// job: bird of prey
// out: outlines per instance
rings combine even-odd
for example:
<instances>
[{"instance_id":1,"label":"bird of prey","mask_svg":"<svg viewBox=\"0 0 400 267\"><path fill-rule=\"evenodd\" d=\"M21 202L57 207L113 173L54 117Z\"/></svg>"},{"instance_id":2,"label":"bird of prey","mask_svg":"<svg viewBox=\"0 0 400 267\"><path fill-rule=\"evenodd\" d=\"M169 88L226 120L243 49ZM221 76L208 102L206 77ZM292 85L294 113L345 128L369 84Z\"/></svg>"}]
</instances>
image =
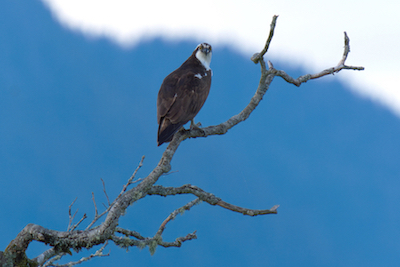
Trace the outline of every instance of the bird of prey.
<instances>
[{"instance_id":1,"label":"bird of prey","mask_svg":"<svg viewBox=\"0 0 400 267\"><path fill-rule=\"evenodd\" d=\"M159 146L165 142L170 142L177 131L188 122L191 121L191 127L195 127L194 122L194 118L198 113L207 99L210 89L212 72L210 68L210 64L212 55L212 46L206 43L203 43L198 45L190 57L177 69L168 75L163 81L158 94L157 103L158 136L157 141Z\"/></svg>"}]
</instances>

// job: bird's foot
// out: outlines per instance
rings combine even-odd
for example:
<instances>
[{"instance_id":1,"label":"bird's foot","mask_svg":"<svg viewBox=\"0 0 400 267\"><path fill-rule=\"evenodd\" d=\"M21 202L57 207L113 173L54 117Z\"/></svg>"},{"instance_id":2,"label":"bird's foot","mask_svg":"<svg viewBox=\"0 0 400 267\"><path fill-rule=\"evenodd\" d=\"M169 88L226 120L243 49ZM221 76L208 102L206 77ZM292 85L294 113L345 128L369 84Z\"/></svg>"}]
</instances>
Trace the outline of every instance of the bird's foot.
<instances>
[{"instance_id":1,"label":"bird's foot","mask_svg":"<svg viewBox=\"0 0 400 267\"><path fill-rule=\"evenodd\" d=\"M203 137L204 135L205 137L205 131L201 128L199 127L201 127L201 123L199 121L197 124L193 124L191 123L190 127L190 131L199 131Z\"/></svg>"},{"instance_id":2,"label":"bird's foot","mask_svg":"<svg viewBox=\"0 0 400 267\"><path fill-rule=\"evenodd\" d=\"M200 126L201 127L202 126L200 122L196 123L198 124L191 123L190 126L190 130L201 130Z\"/></svg>"}]
</instances>

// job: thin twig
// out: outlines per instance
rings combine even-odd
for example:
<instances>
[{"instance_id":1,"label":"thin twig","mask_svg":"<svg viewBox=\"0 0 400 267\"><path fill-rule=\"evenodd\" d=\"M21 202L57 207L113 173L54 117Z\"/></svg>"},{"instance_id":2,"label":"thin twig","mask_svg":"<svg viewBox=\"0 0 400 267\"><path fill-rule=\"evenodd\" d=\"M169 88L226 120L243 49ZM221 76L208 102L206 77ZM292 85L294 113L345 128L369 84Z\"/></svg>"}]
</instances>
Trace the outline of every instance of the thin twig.
<instances>
[{"instance_id":1,"label":"thin twig","mask_svg":"<svg viewBox=\"0 0 400 267\"><path fill-rule=\"evenodd\" d=\"M141 179L136 180L138 181L133 181L133 180L135 177L140 168L143 166L143 162L145 158L145 156L143 155L139 164L132 175L128 180L128 182L124 185L122 190L118 196L117 199L127 190L128 186L141 180Z\"/></svg>"},{"instance_id":2,"label":"thin twig","mask_svg":"<svg viewBox=\"0 0 400 267\"><path fill-rule=\"evenodd\" d=\"M107 198L108 206L110 206L110 201L106 191L105 184L104 180L101 178L101 179L103 186L103 190L106 197Z\"/></svg>"},{"instance_id":3,"label":"thin twig","mask_svg":"<svg viewBox=\"0 0 400 267\"><path fill-rule=\"evenodd\" d=\"M92 199L94 204L95 210L95 217L99 216L98 215L98 211L95 199L94 192L92 192Z\"/></svg>"},{"instance_id":4,"label":"thin twig","mask_svg":"<svg viewBox=\"0 0 400 267\"><path fill-rule=\"evenodd\" d=\"M128 186L139 181L144 180L142 179L138 179L135 181L133 181L136 175L139 170L143 165L143 163L145 156L142 156L141 160L138 166L135 170L131 177L129 178L127 183L124 185L122 190L120 193L112 203L107 207L105 211L98 215L97 210L96 204L94 200L94 196L93 194L93 199L95 206L95 217L91 223L87 226L86 230L88 230L93 226L95 222L101 218L103 216L108 213L113 206L126 191ZM106 193L105 190L104 188L104 192ZM104 187L104 182L103 185Z\"/></svg>"},{"instance_id":5,"label":"thin twig","mask_svg":"<svg viewBox=\"0 0 400 267\"><path fill-rule=\"evenodd\" d=\"M91 223L87 226L85 230L89 230L99 218L100 218L108 211L108 207L104 212L99 215L98 212L98 211L95 199L94 193L92 191L92 198L94 205L95 210L95 214L94 218Z\"/></svg>"},{"instance_id":6,"label":"thin twig","mask_svg":"<svg viewBox=\"0 0 400 267\"><path fill-rule=\"evenodd\" d=\"M344 65L345 62L350 51L350 40L345 30L344 35L344 40L345 38L344 43L345 43L343 55L341 60L339 61L338 66Z\"/></svg>"},{"instance_id":7,"label":"thin twig","mask_svg":"<svg viewBox=\"0 0 400 267\"><path fill-rule=\"evenodd\" d=\"M256 53L252 56L251 60L256 64L260 61L268 50L273 37L277 19L279 17L276 15L274 15L272 21L270 25L270 29L268 38L265 45L263 49L260 53Z\"/></svg>"},{"instance_id":8,"label":"thin twig","mask_svg":"<svg viewBox=\"0 0 400 267\"><path fill-rule=\"evenodd\" d=\"M253 216L269 214L277 214L277 208L280 206L278 205L274 205L271 209L261 210L248 209L233 205L224 201L220 200L217 204L217 205L229 210L241 213L244 215Z\"/></svg>"},{"instance_id":9,"label":"thin twig","mask_svg":"<svg viewBox=\"0 0 400 267\"><path fill-rule=\"evenodd\" d=\"M170 214L163 222L160 226L159 229L156 234L157 235L161 236L164 230L165 230L166 224L172 220L174 220L178 214L182 213L187 210L189 210L195 205L201 202L200 198L196 198L196 199L190 202L178 209L177 209Z\"/></svg>"},{"instance_id":10,"label":"thin twig","mask_svg":"<svg viewBox=\"0 0 400 267\"><path fill-rule=\"evenodd\" d=\"M109 256L110 254L110 252L106 254L103 254L103 251L108 244L108 241L106 241L103 246L94 253L86 257L82 257L79 261L72 262L68 262L70 263L59 265L61 264L57 264L45 265L47 266L64 267L68 267L72 266L77 265L90 260L93 258L98 257L102 257Z\"/></svg>"},{"instance_id":11,"label":"thin twig","mask_svg":"<svg viewBox=\"0 0 400 267\"><path fill-rule=\"evenodd\" d=\"M71 210L74 203L76 202L77 198L77 196L71 204L70 203L69 210L69 223L67 229L67 231L70 231L71 226L72 222L76 215L78 211L78 208L75 212L73 216L71 216Z\"/></svg>"},{"instance_id":12,"label":"thin twig","mask_svg":"<svg viewBox=\"0 0 400 267\"><path fill-rule=\"evenodd\" d=\"M166 227L167 223L176 218L177 215L191 209L195 205L202 201L198 198L177 209L174 211L163 221L155 235L151 238L146 238L141 235L137 232L124 229L117 227L116 232L120 233L125 235L127 237L120 237L113 235L111 238L116 244L123 247L136 246L142 248L149 246L150 253L153 255L158 245L165 247L180 247L183 242L188 240L197 239L196 232L190 233L184 237L179 237L173 242L166 242L162 240L162 235ZM130 235L140 240L134 240L129 238Z\"/></svg>"},{"instance_id":13,"label":"thin twig","mask_svg":"<svg viewBox=\"0 0 400 267\"><path fill-rule=\"evenodd\" d=\"M86 212L79 221L74 225L72 225L72 223L79 209L76 210L73 216L71 216L71 210L74 203L76 202L77 198L75 198L75 199L71 204L69 207L69 223L67 229L68 232L75 230L83 220L85 220L87 217Z\"/></svg>"},{"instance_id":14,"label":"thin twig","mask_svg":"<svg viewBox=\"0 0 400 267\"><path fill-rule=\"evenodd\" d=\"M163 176L171 175L172 174L177 173L180 171L178 170L174 171L171 171L167 173L164 173Z\"/></svg>"},{"instance_id":15,"label":"thin twig","mask_svg":"<svg viewBox=\"0 0 400 267\"><path fill-rule=\"evenodd\" d=\"M87 217L86 212L79 221L74 225L73 226L70 230L71 231L75 230Z\"/></svg>"}]
</instances>

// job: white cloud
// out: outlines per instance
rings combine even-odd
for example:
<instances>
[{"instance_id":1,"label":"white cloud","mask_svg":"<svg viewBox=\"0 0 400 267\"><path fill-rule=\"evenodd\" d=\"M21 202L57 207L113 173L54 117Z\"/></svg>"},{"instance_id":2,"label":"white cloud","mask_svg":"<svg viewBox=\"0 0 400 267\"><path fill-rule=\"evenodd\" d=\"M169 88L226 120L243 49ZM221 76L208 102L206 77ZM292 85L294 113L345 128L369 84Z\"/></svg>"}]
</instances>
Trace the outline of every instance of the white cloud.
<instances>
[{"instance_id":1,"label":"white cloud","mask_svg":"<svg viewBox=\"0 0 400 267\"><path fill-rule=\"evenodd\" d=\"M263 46L269 30L269 24L274 14L279 15L276 31L268 57L283 60L306 67L312 71L318 71L323 68L330 67L338 62L343 52L343 31L347 31L350 38L351 52L346 64L353 65L363 65L366 71L342 74L336 76L351 85L354 90L387 106L400 117L400 91L395 80L400 73L400 66L396 63L400 56L398 45L400 41L400 21L397 15L398 3L392 0L379 4L375 1L364 1L342 0L321 2L316 0L292 1L250 0L246 1L234 0L204 0L198 1L176 0L165 1L99 0L42 0L51 10L55 18L68 28L93 36L103 36L111 39L124 46L133 46L143 39L158 36L171 40L182 39L194 39L200 42L207 41L215 46L228 45L250 57L255 52L259 51Z\"/></svg>"}]
</instances>

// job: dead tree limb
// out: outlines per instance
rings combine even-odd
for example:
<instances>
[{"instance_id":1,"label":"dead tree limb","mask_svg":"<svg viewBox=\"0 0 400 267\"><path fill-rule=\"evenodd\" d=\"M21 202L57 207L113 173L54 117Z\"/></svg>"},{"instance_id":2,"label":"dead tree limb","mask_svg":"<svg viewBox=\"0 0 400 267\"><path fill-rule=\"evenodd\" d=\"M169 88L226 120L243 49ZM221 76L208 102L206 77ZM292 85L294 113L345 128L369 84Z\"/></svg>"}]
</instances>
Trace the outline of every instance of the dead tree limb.
<instances>
[{"instance_id":1,"label":"dead tree limb","mask_svg":"<svg viewBox=\"0 0 400 267\"><path fill-rule=\"evenodd\" d=\"M228 203L224 201L212 194L204 191L196 186L188 184L180 187L164 187L160 185L153 186L148 192L149 195L157 195L164 196L180 194L192 194L198 197L199 199L212 205L217 205L226 209L237 212L241 213L244 215L255 216L259 215L272 214L276 214L277 212L278 205L273 206L271 209L259 210L250 209L244 208Z\"/></svg>"},{"instance_id":2,"label":"dead tree limb","mask_svg":"<svg viewBox=\"0 0 400 267\"><path fill-rule=\"evenodd\" d=\"M168 173L171 169L171 161L181 142L189 138L193 138L224 134L230 129L241 122L245 121L259 104L263 98L273 80L276 76L281 77L288 82L298 86L311 79L319 78L329 74L334 74L344 69L361 70L365 68L344 65L350 50L348 37L345 32L345 47L343 55L338 64L334 67L326 69L318 73L304 75L294 79L282 70L276 70L271 62L265 63L264 56L267 52L273 36L278 16L274 16L271 22L269 36L262 51L254 55L251 60L255 63L260 63L261 69L261 76L257 90L247 106L240 112L221 124L197 129L178 131L163 153L159 162L146 178L133 181L137 172L143 164L143 157L137 169L117 197L106 209L103 213L98 214L96 203L93 196L95 208L95 218L84 231L75 229L86 217L85 215L78 224L72 225L72 221L75 215L70 215L70 223L67 231L59 231L51 230L35 224L28 224L7 247L4 252L0 252L0 266L55 266L54 261L71 252L71 249L77 252L84 248L89 249L96 245L105 244L109 240L123 247L136 246L140 247L149 246L150 252L154 253L156 246L168 247L173 246L181 246L182 242L198 238L194 232L178 238L173 242L166 242L161 239L166 225L182 210L188 210L201 201L247 215L252 216L277 213L277 205L267 210L256 210L239 207L221 200L214 195L192 185L186 185L176 188L167 188L154 185L162 175ZM131 204L149 195L168 196L178 194L194 194L197 198L171 213L161 225L154 237L146 238L139 233L117 227L121 216ZM50 249L32 260L27 258L25 252L32 241L37 241L49 245ZM70 264L78 264L93 257L104 256L102 252L105 246L82 261ZM103 222L95 228L93 224L105 215L106 216ZM136 182L140 182L134 187L128 190L129 186ZM116 236L120 234L125 236Z\"/></svg>"}]
</instances>

